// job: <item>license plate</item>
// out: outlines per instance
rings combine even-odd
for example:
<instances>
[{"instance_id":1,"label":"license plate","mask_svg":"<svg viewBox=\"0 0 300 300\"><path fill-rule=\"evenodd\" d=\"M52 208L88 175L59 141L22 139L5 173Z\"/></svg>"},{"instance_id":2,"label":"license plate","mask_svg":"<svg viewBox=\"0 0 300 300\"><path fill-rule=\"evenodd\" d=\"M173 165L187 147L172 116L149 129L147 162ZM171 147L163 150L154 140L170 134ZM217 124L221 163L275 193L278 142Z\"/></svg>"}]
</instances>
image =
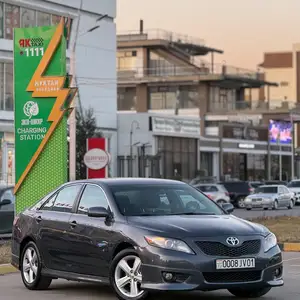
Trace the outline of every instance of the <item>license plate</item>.
<instances>
[{"instance_id":1,"label":"license plate","mask_svg":"<svg viewBox=\"0 0 300 300\"><path fill-rule=\"evenodd\" d=\"M235 269L242 269L255 268L255 258L244 258L242 259L218 259L216 262L216 269L220 270Z\"/></svg>"}]
</instances>

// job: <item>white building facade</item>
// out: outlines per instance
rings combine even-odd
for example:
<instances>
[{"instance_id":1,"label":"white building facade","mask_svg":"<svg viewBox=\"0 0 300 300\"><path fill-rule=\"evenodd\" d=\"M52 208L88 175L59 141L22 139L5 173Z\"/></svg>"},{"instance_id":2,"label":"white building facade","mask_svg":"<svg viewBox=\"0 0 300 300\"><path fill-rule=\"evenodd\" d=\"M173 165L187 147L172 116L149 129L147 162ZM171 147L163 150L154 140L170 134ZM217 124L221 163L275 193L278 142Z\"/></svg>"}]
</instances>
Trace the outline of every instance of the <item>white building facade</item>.
<instances>
[{"instance_id":1,"label":"white building facade","mask_svg":"<svg viewBox=\"0 0 300 300\"><path fill-rule=\"evenodd\" d=\"M112 156L110 170L111 176L117 173L116 159L117 153L117 103L116 88L117 84L116 73L116 26L114 22L116 15L116 0L6 0L0 2L0 136L1 140L0 179L2 181L14 184L14 126L13 121L14 117L13 84L13 27L28 27L56 25L62 16L67 18L70 25L71 32L67 54L68 61L69 61L75 40L76 32L78 27L77 41L75 51L75 71L80 100L84 110L92 107L97 121L97 125L109 140L109 151ZM101 21L97 23L97 18L106 15ZM89 32L89 29L99 25L95 30Z\"/></svg>"}]
</instances>

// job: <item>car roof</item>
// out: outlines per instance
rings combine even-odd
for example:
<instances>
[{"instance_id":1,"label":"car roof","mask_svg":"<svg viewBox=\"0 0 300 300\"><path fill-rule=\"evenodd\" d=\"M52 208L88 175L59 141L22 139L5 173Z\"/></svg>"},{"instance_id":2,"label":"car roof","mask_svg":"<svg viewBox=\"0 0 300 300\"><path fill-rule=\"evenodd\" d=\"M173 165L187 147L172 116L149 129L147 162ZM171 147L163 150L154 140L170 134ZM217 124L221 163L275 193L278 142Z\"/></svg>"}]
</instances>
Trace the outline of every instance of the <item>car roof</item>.
<instances>
[{"instance_id":1,"label":"car roof","mask_svg":"<svg viewBox=\"0 0 300 300\"><path fill-rule=\"evenodd\" d=\"M284 185L276 184L278 185L273 184L275 185L263 185L259 186L259 188L264 187L284 187Z\"/></svg>"},{"instance_id":2,"label":"car roof","mask_svg":"<svg viewBox=\"0 0 300 300\"><path fill-rule=\"evenodd\" d=\"M186 185L186 183L180 181L174 180L165 179L153 178L107 178L103 179L91 179L81 180L71 181L66 184L75 183L91 183L104 184L108 186L121 185L146 185L144 184L151 185L167 185L165 184L172 185Z\"/></svg>"}]
</instances>

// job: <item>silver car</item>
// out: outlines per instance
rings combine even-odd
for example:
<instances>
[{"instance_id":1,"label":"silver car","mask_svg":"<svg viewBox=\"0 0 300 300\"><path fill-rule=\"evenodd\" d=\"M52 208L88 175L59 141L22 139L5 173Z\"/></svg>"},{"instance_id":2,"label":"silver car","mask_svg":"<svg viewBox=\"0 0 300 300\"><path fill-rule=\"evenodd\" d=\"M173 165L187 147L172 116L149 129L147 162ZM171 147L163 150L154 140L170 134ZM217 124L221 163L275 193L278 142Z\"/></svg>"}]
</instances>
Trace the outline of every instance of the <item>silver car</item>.
<instances>
[{"instance_id":1,"label":"silver car","mask_svg":"<svg viewBox=\"0 0 300 300\"><path fill-rule=\"evenodd\" d=\"M211 199L219 204L230 203L230 199L229 194L225 187L223 185L217 184L211 184L205 183L207 184L198 184L194 186L196 188L202 192Z\"/></svg>"},{"instance_id":2,"label":"silver car","mask_svg":"<svg viewBox=\"0 0 300 300\"><path fill-rule=\"evenodd\" d=\"M292 194L286 186L282 185L262 185L256 189L254 193L246 197L244 201L246 210L250 210L253 208L262 208L266 210L270 209L276 209L280 208L285 207L292 209L294 205L294 199Z\"/></svg>"}]
</instances>

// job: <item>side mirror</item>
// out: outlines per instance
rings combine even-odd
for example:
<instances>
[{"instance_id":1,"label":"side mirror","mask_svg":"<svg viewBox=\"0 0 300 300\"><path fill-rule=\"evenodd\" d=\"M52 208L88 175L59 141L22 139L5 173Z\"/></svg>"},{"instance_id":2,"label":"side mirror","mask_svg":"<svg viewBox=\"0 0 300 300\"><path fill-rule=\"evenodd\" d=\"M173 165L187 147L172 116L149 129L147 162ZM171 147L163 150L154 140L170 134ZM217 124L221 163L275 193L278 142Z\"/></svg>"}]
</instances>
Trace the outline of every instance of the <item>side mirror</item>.
<instances>
[{"instance_id":1,"label":"side mirror","mask_svg":"<svg viewBox=\"0 0 300 300\"><path fill-rule=\"evenodd\" d=\"M224 203L223 205L222 203L222 208L229 214L231 214L234 210L234 206L230 203Z\"/></svg>"},{"instance_id":2,"label":"side mirror","mask_svg":"<svg viewBox=\"0 0 300 300\"><path fill-rule=\"evenodd\" d=\"M104 217L106 218L110 216L110 214L108 210L106 208L102 207L92 207L88 209L88 216L90 217L99 218Z\"/></svg>"},{"instance_id":3,"label":"side mirror","mask_svg":"<svg viewBox=\"0 0 300 300\"><path fill-rule=\"evenodd\" d=\"M12 203L13 202L9 199L2 199L4 200L0 201L0 206L8 205Z\"/></svg>"}]
</instances>

